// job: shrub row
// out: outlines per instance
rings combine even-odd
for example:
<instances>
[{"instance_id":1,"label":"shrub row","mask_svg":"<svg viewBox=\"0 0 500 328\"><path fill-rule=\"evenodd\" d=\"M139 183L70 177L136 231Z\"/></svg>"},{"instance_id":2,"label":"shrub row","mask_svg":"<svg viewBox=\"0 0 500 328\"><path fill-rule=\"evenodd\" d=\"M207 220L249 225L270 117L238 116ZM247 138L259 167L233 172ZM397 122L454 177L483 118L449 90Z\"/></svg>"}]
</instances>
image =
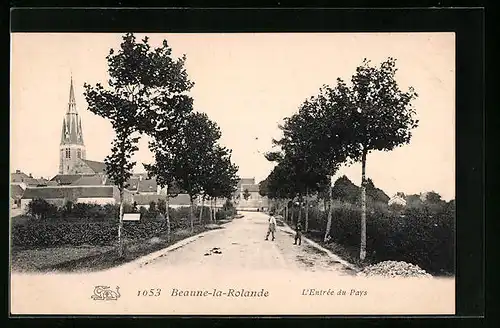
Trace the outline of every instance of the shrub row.
<instances>
[{"instance_id":1,"label":"shrub row","mask_svg":"<svg viewBox=\"0 0 500 328\"><path fill-rule=\"evenodd\" d=\"M454 273L455 237L455 207L447 206L444 202L443 206L407 208L401 212L396 212L381 208L371 208L367 210L367 260L371 262L378 262L388 260L405 261L418 265L427 271L433 273ZM348 204L334 206L332 213L332 224L330 232L333 241L342 245L354 248L359 248L360 240L360 224L361 212L359 207ZM322 237L326 229L327 213L313 208L309 213L309 230ZM292 210L295 223L298 217L298 209ZM304 212L301 214L302 222L305 218Z\"/></svg>"}]
</instances>

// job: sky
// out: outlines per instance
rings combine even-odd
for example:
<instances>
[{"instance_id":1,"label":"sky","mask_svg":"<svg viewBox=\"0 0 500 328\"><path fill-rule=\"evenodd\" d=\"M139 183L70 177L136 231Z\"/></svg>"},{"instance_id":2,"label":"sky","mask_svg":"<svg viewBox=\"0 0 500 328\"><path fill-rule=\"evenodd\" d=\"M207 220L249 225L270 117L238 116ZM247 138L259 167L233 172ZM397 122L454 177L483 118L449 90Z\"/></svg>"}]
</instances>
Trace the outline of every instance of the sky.
<instances>
[{"instance_id":1,"label":"sky","mask_svg":"<svg viewBox=\"0 0 500 328\"><path fill-rule=\"evenodd\" d=\"M271 33L191 34L135 34L139 40L148 35L152 46L159 46L165 38L171 47L174 57L187 55L186 68L189 77L195 84L190 93L194 100L194 110L205 113L220 126L222 133L221 144L233 150L232 160L239 166L239 176L262 181L275 166L263 157L264 152L272 150L272 139L280 137L279 125L285 117L293 115L305 99L318 93L320 87L325 84L333 85L338 76L348 81L365 57L377 65L388 57L397 58L396 80L404 91L413 86L419 96L414 102L420 126L414 130L410 144L389 152L374 152L367 157L366 173L376 186L391 196L400 191L410 194L436 190L446 201L455 198L455 33ZM63 117L67 108L71 75L74 83L77 108L81 118L87 159L101 161L109 154L114 133L109 122L87 110L87 104L83 95L83 83L107 83L107 62L105 58L111 48L118 49L123 34L101 33L13 33L11 39L11 81L10 132L11 140L10 161L11 171L18 169L37 177L51 178L58 172L60 134ZM358 186L361 180L361 163L341 167L333 179L345 174ZM147 146L147 138L142 138L134 160L140 163L151 163L152 157ZM144 171L139 164L134 171Z\"/></svg>"}]
</instances>

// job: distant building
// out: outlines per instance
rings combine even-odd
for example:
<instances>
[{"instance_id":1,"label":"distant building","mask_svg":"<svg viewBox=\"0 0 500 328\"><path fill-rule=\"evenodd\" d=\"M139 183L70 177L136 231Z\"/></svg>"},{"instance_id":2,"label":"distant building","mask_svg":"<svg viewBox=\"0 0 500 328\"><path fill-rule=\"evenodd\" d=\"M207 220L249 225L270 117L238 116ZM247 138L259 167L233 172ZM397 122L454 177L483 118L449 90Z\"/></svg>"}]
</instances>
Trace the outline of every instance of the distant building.
<instances>
[{"instance_id":1,"label":"distant building","mask_svg":"<svg viewBox=\"0 0 500 328\"><path fill-rule=\"evenodd\" d=\"M393 205L406 206L407 202L406 200L401 193L398 193L392 197L388 202L388 205L391 206Z\"/></svg>"},{"instance_id":2,"label":"distant building","mask_svg":"<svg viewBox=\"0 0 500 328\"><path fill-rule=\"evenodd\" d=\"M237 185L237 190L234 194L233 197L236 203L236 208L240 210L250 210L254 211L261 210L267 210L268 206L268 201L267 197L260 195L259 190L259 185L255 183L255 178L241 178ZM245 194L248 194L248 198L245 200Z\"/></svg>"},{"instance_id":3,"label":"distant building","mask_svg":"<svg viewBox=\"0 0 500 328\"><path fill-rule=\"evenodd\" d=\"M41 198L57 206L62 206L69 201L75 203L90 203L103 205L108 204L114 204L119 203L119 192L117 186L48 186L46 187L40 187L28 188L25 190L21 199L21 207L25 212L29 203L34 199ZM127 191L124 196L125 200L131 203L132 199L132 195Z\"/></svg>"}]
</instances>

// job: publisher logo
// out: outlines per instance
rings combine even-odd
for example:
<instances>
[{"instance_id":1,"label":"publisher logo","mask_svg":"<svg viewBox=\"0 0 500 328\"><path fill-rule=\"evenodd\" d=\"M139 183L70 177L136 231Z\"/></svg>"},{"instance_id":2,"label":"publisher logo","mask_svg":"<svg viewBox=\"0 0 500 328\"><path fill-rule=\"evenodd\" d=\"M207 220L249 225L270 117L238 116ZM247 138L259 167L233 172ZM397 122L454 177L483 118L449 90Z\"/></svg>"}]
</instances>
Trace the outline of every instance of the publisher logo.
<instances>
[{"instance_id":1,"label":"publisher logo","mask_svg":"<svg viewBox=\"0 0 500 328\"><path fill-rule=\"evenodd\" d=\"M117 285L116 290L112 290L109 286L95 286L94 291L94 295L91 296L92 299L98 301L109 301L116 300L121 296L119 291L119 287Z\"/></svg>"}]
</instances>

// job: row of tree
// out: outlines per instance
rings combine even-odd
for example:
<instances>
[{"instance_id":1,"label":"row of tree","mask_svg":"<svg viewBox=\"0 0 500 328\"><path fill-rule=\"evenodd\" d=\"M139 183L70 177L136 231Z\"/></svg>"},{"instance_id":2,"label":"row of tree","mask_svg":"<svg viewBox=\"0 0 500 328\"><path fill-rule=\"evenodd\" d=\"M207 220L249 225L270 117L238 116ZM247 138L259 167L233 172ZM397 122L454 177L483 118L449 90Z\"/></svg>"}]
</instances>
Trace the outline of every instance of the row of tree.
<instances>
[{"instance_id":1,"label":"row of tree","mask_svg":"<svg viewBox=\"0 0 500 328\"><path fill-rule=\"evenodd\" d=\"M111 153L105 160L107 176L118 186L121 200L135 164L131 158L138 149L138 143L142 134L150 138L149 147L154 156L154 163L143 164L150 177L155 177L159 186L167 189L167 195L175 196L181 189L191 196L191 229L194 229L193 200L200 196L205 200L225 197L229 198L236 189L238 167L231 162L231 151L218 143L221 136L220 128L204 113L194 112L193 107L193 100L188 93L195 84L189 80L184 64L187 56L176 59L172 58L172 50L165 39L161 47L152 49L147 36L139 42L131 32L123 36L120 48L116 53L112 48L107 56L109 79L107 89L98 83L94 86L85 83L85 97L90 111L110 121L115 133ZM123 210L123 201L121 201L120 211L120 223L118 231L120 243L120 257L122 254L122 245L121 241ZM168 236L170 236L170 223L167 203L165 216L167 220Z\"/></svg>"},{"instance_id":2,"label":"row of tree","mask_svg":"<svg viewBox=\"0 0 500 328\"><path fill-rule=\"evenodd\" d=\"M402 91L395 80L396 68L396 59L389 58L378 66L373 66L366 58L353 75L349 85L339 77L334 86L324 85L317 94L304 101L297 113L285 119L280 128L283 134L281 139L272 142L279 149L265 154L266 159L277 164L264 182L269 198L281 201L298 198L300 205L305 196L307 206L308 196L314 193L323 193L326 199L331 203L332 197L331 178L343 164L362 163L362 179L360 195L361 203L361 226L360 259L364 259L366 255L366 188L368 181L365 173L368 154L374 151L389 151L410 142L412 129L418 126L412 101L418 96L411 86L408 91ZM328 206L327 225L323 240L328 241L332 220L332 206ZM306 209L305 228L307 229L308 221Z\"/></svg>"}]
</instances>

